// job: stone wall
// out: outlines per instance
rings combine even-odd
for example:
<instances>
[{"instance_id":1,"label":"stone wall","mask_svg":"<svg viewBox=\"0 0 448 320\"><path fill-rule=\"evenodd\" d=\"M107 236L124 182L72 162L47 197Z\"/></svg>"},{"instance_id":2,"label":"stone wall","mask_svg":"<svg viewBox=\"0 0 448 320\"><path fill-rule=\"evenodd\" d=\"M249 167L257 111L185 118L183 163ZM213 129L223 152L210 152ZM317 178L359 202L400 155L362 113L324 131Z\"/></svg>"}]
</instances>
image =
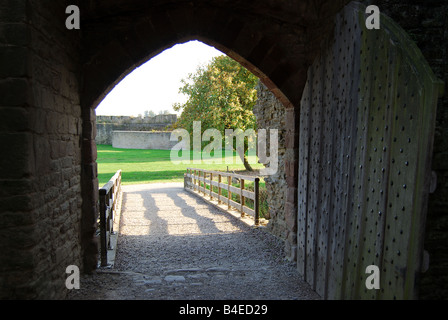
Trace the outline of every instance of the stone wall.
<instances>
[{"instance_id":1,"label":"stone wall","mask_svg":"<svg viewBox=\"0 0 448 320\"><path fill-rule=\"evenodd\" d=\"M171 132L157 132L135 131L113 131L112 138L112 145L114 148L137 149L148 149L171 150L179 141L170 141Z\"/></svg>"},{"instance_id":2,"label":"stone wall","mask_svg":"<svg viewBox=\"0 0 448 320\"><path fill-rule=\"evenodd\" d=\"M135 124L158 125L165 125L174 123L177 119L177 114L162 114L151 117L144 117L122 116L109 116L99 115L95 118L97 118L97 123L109 123L118 125L127 124Z\"/></svg>"},{"instance_id":3,"label":"stone wall","mask_svg":"<svg viewBox=\"0 0 448 320\"><path fill-rule=\"evenodd\" d=\"M257 101L253 111L256 117L258 129L278 129L279 137L278 146L279 144L278 155L278 169L276 174L264 177L267 190L267 200L269 207L269 212L270 218L268 228L273 234L285 240L287 231L284 212L285 208L286 191L287 189L284 163L285 147L285 108L281 102L268 90L266 86L260 82L257 86ZM269 150L269 141L267 145L267 150ZM269 130L266 135L269 137Z\"/></svg>"},{"instance_id":4,"label":"stone wall","mask_svg":"<svg viewBox=\"0 0 448 320\"><path fill-rule=\"evenodd\" d=\"M26 0L6 0L0 2L0 145L2 152L0 164L0 299L45 299L62 298L65 294L66 266L76 265L82 268L80 237L81 205L81 188L80 183L81 161L80 141L81 127L81 111L78 93L79 62L75 53L80 52L78 32L71 32L65 28L65 1L49 1Z\"/></svg>"},{"instance_id":5,"label":"stone wall","mask_svg":"<svg viewBox=\"0 0 448 320\"><path fill-rule=\"evenodd\" d=\"M95 140L97 144L101 144L112 145L112 131L150 131L154 130L159 131L163 131L176 122L177 118L177 114L169 114L167 115L157 115L153 117L145 117L143 118L139 117L117 116L97 116L96 126L97 132Z\"/></svg>"}]
</instances>

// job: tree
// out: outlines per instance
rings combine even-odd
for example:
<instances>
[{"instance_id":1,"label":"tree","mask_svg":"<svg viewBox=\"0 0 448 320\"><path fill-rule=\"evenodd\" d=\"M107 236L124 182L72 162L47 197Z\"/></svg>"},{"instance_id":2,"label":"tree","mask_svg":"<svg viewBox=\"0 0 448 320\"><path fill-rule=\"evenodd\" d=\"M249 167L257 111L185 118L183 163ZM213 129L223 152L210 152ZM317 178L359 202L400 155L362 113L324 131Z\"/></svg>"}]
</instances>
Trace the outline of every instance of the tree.
<instances>
[{"instance_id":1,"label":"tree","mask_svg":"<svg viewBox=\"0 0 448 320\"><path fill-rule=\"evenodd\" d=\"M145 112L144 110L144 117L154 117L156 115L154 111L150 110L146 110Z\"/></svg>"},{"instance_id":2,"label":"tree","mask_svg":"<svg viewBox=\"0 0 448 320\"><path fill-rule=\"evenodd\" d=\"M244 131L248 129L255 129L256 125L256 119L253 113L253 107L257 99L257 95L255 87L259 79L234 60L226 56L222 55L214 58L208 65L199 67L194 74L190 74L187 78L181 81L183 85L178 92L185 94L188 98L186 102L182 104L177 103L173 105L173 110L182 112L175 125L176 128L184 128L192 135L193 121L201 120L201 135L206 129L214 128L221 132L224 137L225 129L240 129ZM247 147L247 141L243 150L236 150L243 162L247 170L252 171L252 169L245 154Z\"/></svg>"}]
</instances>

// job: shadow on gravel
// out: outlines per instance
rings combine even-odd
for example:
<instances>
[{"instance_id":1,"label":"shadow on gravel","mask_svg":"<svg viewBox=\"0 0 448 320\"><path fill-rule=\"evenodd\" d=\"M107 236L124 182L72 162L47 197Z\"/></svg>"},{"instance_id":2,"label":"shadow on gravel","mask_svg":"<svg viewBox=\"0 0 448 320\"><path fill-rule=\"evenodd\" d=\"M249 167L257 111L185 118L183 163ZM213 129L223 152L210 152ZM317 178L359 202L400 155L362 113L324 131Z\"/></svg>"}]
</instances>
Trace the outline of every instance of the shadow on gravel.
<instances>
[{"instance_id":1,"label":"shadow on gravel","mask_svg":"<svg viewBox=\"0 0 448 320\"><path fill-rule=\"evenodd\" d=\"M318 295L301 279L293 263L284 259L284 243L262 229L250 227L232 215L215 208L211 205L178 187L171 187L167 184L152 185L128 186L124 192L115 264L113 269L101 269L91 275L84 275L81 281L82 289L72 293L70 299L148 299L152 300L181 299L273 299L277 300L308 299L319 299Z\"/></svg>"}]
</instances>

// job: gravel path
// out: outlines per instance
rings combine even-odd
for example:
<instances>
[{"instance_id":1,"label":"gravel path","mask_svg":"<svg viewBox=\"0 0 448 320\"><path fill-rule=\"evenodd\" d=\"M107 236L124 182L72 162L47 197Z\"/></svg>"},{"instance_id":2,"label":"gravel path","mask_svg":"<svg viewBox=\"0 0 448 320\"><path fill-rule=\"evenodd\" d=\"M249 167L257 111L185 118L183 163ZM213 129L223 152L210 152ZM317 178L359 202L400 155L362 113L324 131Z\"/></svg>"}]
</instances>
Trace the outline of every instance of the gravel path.
<instances>
[{"instance_id":1,"label":"gravel path","mask_svg":"<svg viewBox=\"0 0 448 320\"><path fill-rule=\"evenodd\" d=\"M123 201L115 264L113 269L100 269L92 275L81 275L81 289L71 291L67 299L113 299L194 300L233 299L250 300L254 299L275 300L319 299L318 295L300 278L293 264L285 260L283 254L283 243L261 228L253 228L228 213L223 212L191 194L183 190L183 184L175 183L123 186Z\"/></svg>"}]
</instances>

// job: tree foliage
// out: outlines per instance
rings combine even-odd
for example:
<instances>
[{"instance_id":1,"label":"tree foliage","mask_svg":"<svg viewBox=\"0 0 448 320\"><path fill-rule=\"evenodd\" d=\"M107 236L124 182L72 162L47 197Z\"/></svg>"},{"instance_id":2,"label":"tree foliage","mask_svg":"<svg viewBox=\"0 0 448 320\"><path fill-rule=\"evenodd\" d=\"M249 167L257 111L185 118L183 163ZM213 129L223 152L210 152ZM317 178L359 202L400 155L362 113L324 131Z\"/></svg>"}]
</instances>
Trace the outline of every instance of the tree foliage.
<instances>
[{"instance_id":1,"label":"tree foliage","mask_svg":"<svg viewBox=\"0 0 448 320\"><path fill-rule=\"evenodd\" d=\"M206 129L213 128L217 129L224 138L225 129L240 129L244 131L248 129L256 129L256 119L253 113L253 108L256 102L257 94L255 87L258 81L258 78L234 60L224 55L213 58L208 65L199 67L194 74L190 74L187 78L182 80L182 86L179 91L188 97L186 102L182 104L175 104L172 109L182 112L174 127L186 129L191 135L193 131L193 121L201 121L201 135ZM246 160L245 165L247 169L251 170ZM238 150L240 154L242 158L242 153Z\"/></svg>"}]
</instances>

